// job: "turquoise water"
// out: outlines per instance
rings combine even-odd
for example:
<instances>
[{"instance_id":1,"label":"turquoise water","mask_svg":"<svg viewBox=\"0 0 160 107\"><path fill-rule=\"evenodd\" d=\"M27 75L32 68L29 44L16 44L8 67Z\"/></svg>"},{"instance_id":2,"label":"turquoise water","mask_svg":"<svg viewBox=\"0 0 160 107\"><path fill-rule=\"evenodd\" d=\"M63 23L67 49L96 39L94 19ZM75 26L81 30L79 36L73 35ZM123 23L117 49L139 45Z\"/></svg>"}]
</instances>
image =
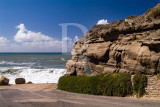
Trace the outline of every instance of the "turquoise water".
<instances>
[{"instance_id":1,"label":"turquoise water","mask_svg":"<svg viewBox=\"0 0 160 107\"><path fill-rule=\"evenodd\" d=\"M31 81L34 83L57 83L60 76L64 75L66 73L65 66L66 62L70 59L71 59L71 54L69 53L62 54L60 53L0 53L0 75L3 75L9 78L11 84L14 84L14 79L20 77L22 77L26 79L26 81Z\"/></svg>"}]
</instances>

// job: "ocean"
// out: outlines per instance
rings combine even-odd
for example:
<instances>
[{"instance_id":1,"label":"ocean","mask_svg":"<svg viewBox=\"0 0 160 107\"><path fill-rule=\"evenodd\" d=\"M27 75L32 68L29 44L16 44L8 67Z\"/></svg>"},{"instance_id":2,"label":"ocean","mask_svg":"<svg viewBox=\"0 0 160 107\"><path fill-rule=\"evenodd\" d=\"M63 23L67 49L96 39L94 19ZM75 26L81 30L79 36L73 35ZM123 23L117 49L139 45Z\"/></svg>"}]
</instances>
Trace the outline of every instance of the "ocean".
<instances>
[{"instance_id":1,"label":"ocean","mask_svg":"<svg viewBox=\"0 0 160 107\"><path fill-rule=\"evenodd\" d=\"M10 79L10 84L15 84L15 79L18 78L25 78L26 82L30 81L33 83L57 83L60 77L64 75L65 75L66 72L65 65L67 61L67 60L71 59L71 54L69 53L64 54L58 53L0 53L0 76L4 76Z\"/></svg>"}]
</instances>

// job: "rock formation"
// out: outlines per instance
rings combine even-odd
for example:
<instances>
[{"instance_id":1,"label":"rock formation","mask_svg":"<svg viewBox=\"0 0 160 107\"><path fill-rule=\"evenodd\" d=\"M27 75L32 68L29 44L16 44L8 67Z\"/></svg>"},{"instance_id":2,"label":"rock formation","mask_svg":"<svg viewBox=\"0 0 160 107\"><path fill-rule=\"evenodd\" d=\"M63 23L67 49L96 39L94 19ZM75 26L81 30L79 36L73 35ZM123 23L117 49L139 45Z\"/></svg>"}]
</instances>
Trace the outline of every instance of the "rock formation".
<instances>
[{"instance_id":1,"label":"rock formation","mask_svg":"<svg viewBox=\"0 0 160 107\"><path fill-rule=\"evenodd\" d=\"M0 85L9 85L9 79L3 76L1 76L0 81Z\"/></svg>"},{"instance_id":2,"label":"rock formation","mask_svg":"<svg viewBox=\"0 0 160 107\"><path fill-rule=\"evenodd\" d=\"M25 84L25 82L26 82L24 78L16 78L15 81L16 84Z\"/></svg>"},{"instance_id":3,"label":"rock formation","mask_svg":"<svg viewBox=\"0 0 160 107\"><path fill-rule=\"evenodd\" d=\"M130 16L124 20L122 20L116 21L106 25L96 25L85 34L80 40L76 42L72 51L72 59L67 62L66 66L67 70L67 74L72 75L84 75L88 73L99 74L104 74L112 72L130 73L133 74L138 73L149 74L153 74L160 73L160 4L159 4L153 8L148 10L147 12L140 16L133 16L135 15Z\"/></svg>"}]
</instances>

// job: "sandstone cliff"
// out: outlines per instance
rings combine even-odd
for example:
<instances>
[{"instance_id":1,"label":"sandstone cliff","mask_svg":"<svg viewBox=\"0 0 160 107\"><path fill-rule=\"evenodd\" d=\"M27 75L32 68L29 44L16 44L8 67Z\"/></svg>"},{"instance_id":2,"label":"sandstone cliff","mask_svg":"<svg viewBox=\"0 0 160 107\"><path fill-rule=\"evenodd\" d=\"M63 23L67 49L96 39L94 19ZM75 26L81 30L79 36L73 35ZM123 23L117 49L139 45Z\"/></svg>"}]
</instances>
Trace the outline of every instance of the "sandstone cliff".
<instances>
[{"instance_id":1,"label":"sandstone cliff","mask_svg":"<svg viewBox=\"0 0 160 107\"><path fill-rule=\"evenodd\" d=\"M93 73L94 74L104 74L112 72L131 73L133 74L138 73L151 74L155 74L160 72L160 4L159 4L153 8L148 10L147 12L140 16L133 16L135 15L130 16L124 20L122 20L116 21L106 25L96 25L85 34L80 40L76 42L72 51L72 59L67 62L66 66L67 70L67 74L74 75L84 75L88 73L89 74Z\"/></svg>"}]
</instances>

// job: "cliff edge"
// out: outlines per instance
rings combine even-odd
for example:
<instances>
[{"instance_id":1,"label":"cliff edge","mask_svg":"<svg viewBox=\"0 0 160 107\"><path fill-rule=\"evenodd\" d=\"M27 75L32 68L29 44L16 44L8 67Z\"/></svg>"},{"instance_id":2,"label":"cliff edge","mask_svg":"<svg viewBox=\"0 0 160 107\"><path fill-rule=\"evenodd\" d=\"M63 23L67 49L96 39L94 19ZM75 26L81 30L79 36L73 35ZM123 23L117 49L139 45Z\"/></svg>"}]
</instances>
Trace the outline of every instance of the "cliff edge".
<instances>
[{"instance_id":1,"label":"cliff edge","mask_svg":"<svg viewBox=\"0 0 160 107\"><path fill-rule=\"evenodd\" d=\"M128 73L134 74L138 73L149 74L155 74L160 73L160 3L153 7L155 8L150 9L142 15L140 16L135 16L133 15L128 17L124 20L122 20L116 21L106 25L96 25L85 34L80 40L76 42L72 51L72 59L67 62L66 66L67 70L67 74L72 75L76 75L95 74L103 74L115 72Z\"/></svg>"}]
</instances>

